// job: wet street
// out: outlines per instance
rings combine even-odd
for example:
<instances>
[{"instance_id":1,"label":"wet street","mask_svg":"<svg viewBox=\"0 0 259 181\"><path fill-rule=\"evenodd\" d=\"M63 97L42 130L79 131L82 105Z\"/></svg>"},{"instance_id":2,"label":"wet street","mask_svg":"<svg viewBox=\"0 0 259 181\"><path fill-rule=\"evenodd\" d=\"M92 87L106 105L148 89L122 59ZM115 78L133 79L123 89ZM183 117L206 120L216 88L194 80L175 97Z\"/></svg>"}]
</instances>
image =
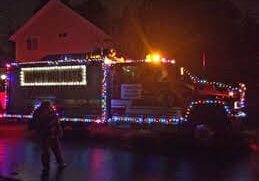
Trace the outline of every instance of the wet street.
<instances>
[{"instance_id":1,"label":"wet street","mask_svg":"<svg viewBox=\"0 0 259 181\"><path fill-rule=\"evenodd\" d=\"M176 146L174 151L163 152L153 151L151 145L150 150L142 149L140 144L136 149L127 144L118 142L114 143L92 141L83 137L67 138L63 140L62 144L64 157L69 166L62 171L57 171L54 159L52 159L51 166L51 172L49 177L41 178L40 150L38 144L25 133L21 127L0 126L0 175L6 177L26 181L36 181L40 180L59 181L123 181L132 180L141 181L145 180L150 181L165 181L169 180L178 181L200 180L213 181L257 181L259 178L259 157L258 153L254 152L234 150L226 153L213 152L204 150L189 150L180 149Z\"/></svg>"}]
</instances>

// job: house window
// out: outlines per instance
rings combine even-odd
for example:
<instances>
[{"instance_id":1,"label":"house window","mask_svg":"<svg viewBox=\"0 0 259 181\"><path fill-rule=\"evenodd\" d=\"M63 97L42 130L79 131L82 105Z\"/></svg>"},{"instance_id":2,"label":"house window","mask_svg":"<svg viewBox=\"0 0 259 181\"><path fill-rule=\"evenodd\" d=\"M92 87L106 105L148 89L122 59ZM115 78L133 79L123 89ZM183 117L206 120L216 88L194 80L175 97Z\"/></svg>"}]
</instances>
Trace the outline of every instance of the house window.
<instances>
[{"instance_id":1,"label":"house window","mask_svg":"<svg viewBox=\"0 0 259 181\"><path fill-rule=\"evenodd\" d=\"M59 35L59 38L64 38L68 36L68 33L64 32L65 33L59 33L58 37Z\"/></svg>"},{"instance_id":2,"label":"house window","mask_svg":"<svg viewBox=\"0 0 259 181\"><path fill-rule=\"evenodd\" d=\"M30 37L29 39L28 37L26 44L27 42L27 49L30 50L37 50L38 48L38 38L34 37Z\"/></svg>"}]
</instances>

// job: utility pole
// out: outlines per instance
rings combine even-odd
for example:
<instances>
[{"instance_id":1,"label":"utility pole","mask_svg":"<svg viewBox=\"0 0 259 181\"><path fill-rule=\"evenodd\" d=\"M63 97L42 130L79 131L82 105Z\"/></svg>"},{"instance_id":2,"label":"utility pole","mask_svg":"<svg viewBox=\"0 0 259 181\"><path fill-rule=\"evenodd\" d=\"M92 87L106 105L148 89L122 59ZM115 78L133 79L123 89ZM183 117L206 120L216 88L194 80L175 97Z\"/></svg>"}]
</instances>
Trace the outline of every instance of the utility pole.
<instances>
[{"instance_id":1,"label":"utility pole","mask_svg":"<svg viewBox=\"0 0 259 181\"><path fill-rule=\"evenodd\" d=\"M206 69L206 54L207 53L203 52L202 59L202 69L205 73Z\"/></svg>"}]
</instances>

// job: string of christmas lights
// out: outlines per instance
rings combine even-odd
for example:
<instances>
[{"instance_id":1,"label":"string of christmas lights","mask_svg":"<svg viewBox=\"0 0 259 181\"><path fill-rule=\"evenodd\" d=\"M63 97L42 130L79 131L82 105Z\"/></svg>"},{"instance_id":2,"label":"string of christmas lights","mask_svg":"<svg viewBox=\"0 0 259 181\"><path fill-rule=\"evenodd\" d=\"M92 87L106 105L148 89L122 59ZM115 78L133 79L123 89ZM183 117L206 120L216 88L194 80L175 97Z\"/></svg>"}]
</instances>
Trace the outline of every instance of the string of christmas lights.
<instances>
[{"instance_id":1,"label":"string of christmas lights","mask_svg":"<svg viewBox=\"0 0 259 181\"><path fill-rule=\"evenodd\" d=\"M109 71L111 64L116 63L110 59L99 59L71 59L52 61L34 62L18 63L6 64L7 72L7 81L5 90L6 94L6 105L8 105L8 98L7 94L9 81L9 71L12 66L26 65L35 64L40 64L55 65L54 69L65 63L75 63L80 64L80 68L84 65L89 62L94 62L98 61L102 63L103 77L102 83L101 98L102 110L102 114L100 118L93 119L89 118L73 118L65 117L61 118L61 121L68 122L94 122L98 123L111 122L117 122L136 123L143 124L141 123L151 124L155 124L155 123L168 125L173 124L179 124L183 122L188 121L189 116L192 110L193 106L203 104L222 105L225 109L226 113L231 114L231 109L227 102L219 100L203 100L193 101L190 103L182 117L180 116L174 116L170 117L164 116L159 117L151 116L120 116L114 115L108 118L107 96ZM230 86L222 83L216 82L210 82L206 80L203 80L193 75L187 70L183 68L184 75L187 75L193 83L215 85L215 86L229 89L231 91L235 91L240 93L240 100L238 103L240 107L244 107L245 103L245 94L246 88L244 84L240 84L240 88ZM31 118L33 115L9 114L2 114L0 117L13 118ZM173 60L161 59L163 60L160 62L173 64L176 62ZM131 60L126 60L123 62L147 62L144 60L135 61ZM245 114L239 113L240 116L244 116ZM24 79L21 78L21 82L24 83ZM38 70L43 70L41 66Z\"/></svg>"},{"instance_id":2,"label":"string of christmas lights","mask_svg":"<svg viewBox=\"0 0 259 181\"><path fill-rule=\"evenodd\" d=\"M190 115L192 110L193 110L194 106L201 105L206 105L204 104L211 105L219 105L223 106L224 109L228 116L230 116L231 112L231 109L230 108L225 101L217 100L196 100L198 101L194 101L190 102L189 106L187 108L185 114L185 118L188 119Z\"/></svg>"},{"instance_id":3,"label":"string of christmas lights","mask_svg":"<svg viewBox=\"0 0 259 181\"><path fill-rule=\"evenodd\" d=\"M188 120L184 118L179 116L180 117L175 116L169 117L165 117L145 116L112 116L112 118L107 121L110 122L118 122L131 123L148 124L159 124L172 125L176 125L184 122Z\"/></svg>"},{"instance_id":4,"label":"string of christmas lights","mask_svg":"<svg viewBox=\"0 0 259 181\"><path fill-rule=\"evenodd\" d=\"M10 68L11 68L10 64L6 64L6 73L7 75L5 85L5 106L6 110L9 102L8 91L8 90L10 79Z\"/></svg>"},{"instance_id":5,"label":"string of christmas lights","mask_svg":"<svg viewBox=\"0 0 259 181\"><path fill-rule=\"evenodd\" d=\"M217 82L210 82L206 80L201 79L195 75L194 75L189 71L184 68L183 67L184 75L187 75L191 81L195 84L197 83L200 84L207 84L214 85L218 87L224 88L228 88L233 90L238 90L238 88L235 88L233 89L232 86L224 84L225 83Z\"/></svg>"},{"instance_id":6,"label":"string of christmas lights","mask_svg":"<svg viewBox=\"0 0 259 181\"><path fill-rule=\"evenodd\" d=\"M102 88L102 122L104 122L108 119L107 112L108 114L107 103L107 98L108 82L108 75L110 67L110 64L105 64L103 61L102 66L103 73Z\"/></svg>"},{"instance_id":7,"label":"string of christmas lights","mask_svg":"<svg viewBox=\"0 0 259 181\"><path fill-rule=\"evenodd\" d=\"M78 85L85 85L87 84L86 77L86 66L82 65L72 65L70 66L61 66L43 67L33 67L21 68L20 75L20 85L23 86L56 86L63 85L61 86ZM50 71L60 71L62 70L66 71L73 70L80 70L81 72L81 81L65 81L63 80L62 82L52 81L31 82L26 82L25 80L26 73L28 73L33 72L31 73L39 72L41 73L45 71L45 72L50 73Z\"/></svg>"}]
</instances>

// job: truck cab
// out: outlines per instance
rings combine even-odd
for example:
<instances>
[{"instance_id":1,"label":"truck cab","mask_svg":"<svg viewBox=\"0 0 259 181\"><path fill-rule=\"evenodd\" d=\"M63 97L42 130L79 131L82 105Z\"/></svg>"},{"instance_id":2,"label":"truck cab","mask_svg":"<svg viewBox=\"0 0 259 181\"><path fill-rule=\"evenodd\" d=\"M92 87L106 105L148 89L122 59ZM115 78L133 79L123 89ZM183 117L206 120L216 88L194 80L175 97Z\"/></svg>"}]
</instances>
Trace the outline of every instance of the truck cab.
<instances>
[{"instance_id":1,"label":"truck cab","mask_svg":"<svg viewBox=\"0 0 259 181\"><path fill-rule=\"evenodd\" d=\"M112 117L120 116L133 117L141 117L144 119L149 117L158 118L166 118L181 117L185 108L192 97L192 87L189 87L181 82L178 68L175 64L169 63L159 63L155 64L143 62L133 62L131 63L119 63L111 66L111 111Z\"/></svg>"}]
</instances>

